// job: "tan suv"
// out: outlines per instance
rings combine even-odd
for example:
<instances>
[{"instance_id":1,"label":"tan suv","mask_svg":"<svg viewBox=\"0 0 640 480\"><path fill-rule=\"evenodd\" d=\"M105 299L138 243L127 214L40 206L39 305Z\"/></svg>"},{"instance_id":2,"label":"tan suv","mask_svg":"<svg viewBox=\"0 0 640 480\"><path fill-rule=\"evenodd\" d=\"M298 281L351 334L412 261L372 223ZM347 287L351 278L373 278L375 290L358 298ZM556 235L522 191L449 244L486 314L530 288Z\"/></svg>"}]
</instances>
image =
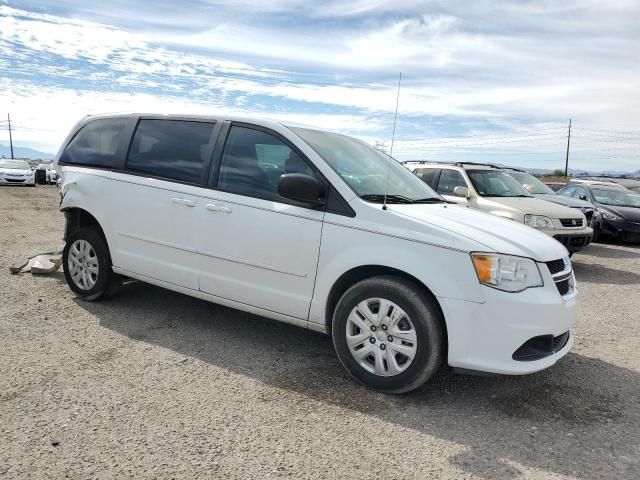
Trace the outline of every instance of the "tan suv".
<instances>
[{"instance_id":1,"label":"tan suv","mask_svg":"<svg viewBox=\"0 0 640 480\"><path fill-rule=\"evenodd\" d=\"M449 201L520 222L544 232L562 243L571 254L580 250L591 242L593 231L587 224L586 218L580 211L535 198L524 187L505 171L494 165L470 163L449 163L405 162L405 166Z\"/></svg>"}]
</instances>

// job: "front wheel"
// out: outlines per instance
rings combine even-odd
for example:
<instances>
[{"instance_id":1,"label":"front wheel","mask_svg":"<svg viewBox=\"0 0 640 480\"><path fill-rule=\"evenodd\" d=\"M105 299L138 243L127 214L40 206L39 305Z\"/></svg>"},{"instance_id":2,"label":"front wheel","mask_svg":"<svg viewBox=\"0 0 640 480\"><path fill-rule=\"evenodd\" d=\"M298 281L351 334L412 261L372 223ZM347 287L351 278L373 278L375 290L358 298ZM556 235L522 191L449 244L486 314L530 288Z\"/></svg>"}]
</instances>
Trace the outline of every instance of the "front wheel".
<instances>
[{"instance_id":1,"label":"front wheel","mask_svg":"<svg viewBox=\"0 0 640 480\"><path fill-rule=\"evenodd\" d=\"M93 228L83 227L75 230L69 234L63 253L63 261L65 278L70 288L81 298L88 301L93 301L110 296L117 288L119 281L117 275L113 273L109 251L104 237Z\"/></svg>"},{"instance_id":2,"label":"front wheel","mask_svg":"<svg viewBox=\"0 0 640 480\"><path fill-rule=\"evenodd\" d=\"M387 393L404 393L418 388L433 376L442 362L444 337L441 314L433 299L411 282L391 276L381 276L364 280L354 285L342 296L335 310L332 325L333 343L341 363L353 377L370 388Z\"/></svg>"}]
</instances>

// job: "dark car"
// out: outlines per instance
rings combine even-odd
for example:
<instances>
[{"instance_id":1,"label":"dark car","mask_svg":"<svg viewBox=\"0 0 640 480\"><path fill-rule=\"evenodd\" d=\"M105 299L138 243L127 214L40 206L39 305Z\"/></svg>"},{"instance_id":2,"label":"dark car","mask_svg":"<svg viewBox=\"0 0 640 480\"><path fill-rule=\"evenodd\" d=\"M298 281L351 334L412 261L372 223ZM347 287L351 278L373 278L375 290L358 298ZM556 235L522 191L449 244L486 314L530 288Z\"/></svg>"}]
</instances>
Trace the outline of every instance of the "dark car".
<instances>
[{"instance_id":1,"label":"dark car","mask_svg":"<svg viewBox=\"0 0 640 480\"><path fill-rule=\"evenodd\" d=\"M532 195L543 200L580 210L585 216L587 220L587 224L591 226L595 208L590 202L577 198L562 196L534 176L524 171L516 169L507 169L508 173L513 177Z\"/></svg>"},{"instance_id":2,"label":"dark car","mask_svg":"<svg viewBox=\"0 0 640 480\"><path fill-rule=\"evenodd\" d=\"M608 237L619 240L640 243L640 195L632 191L613 186L582 184L571 184L557 192L558 194L567 197L590 201L596 207L592 225L594 232L594 240L604 237Z\"/></svg>"},{"instance_id":3,"label":"dark car","mask_svg":"<svg viewBox=\"0 0 640 480\"><path fill-rule=\"evenodd\" d=\"M601 181L604 181L616 184L621 186L636 193L640 194L640 180L633 179L629 178L619 177L590 177L590 179Z\"/></svg>"}]
</instances>

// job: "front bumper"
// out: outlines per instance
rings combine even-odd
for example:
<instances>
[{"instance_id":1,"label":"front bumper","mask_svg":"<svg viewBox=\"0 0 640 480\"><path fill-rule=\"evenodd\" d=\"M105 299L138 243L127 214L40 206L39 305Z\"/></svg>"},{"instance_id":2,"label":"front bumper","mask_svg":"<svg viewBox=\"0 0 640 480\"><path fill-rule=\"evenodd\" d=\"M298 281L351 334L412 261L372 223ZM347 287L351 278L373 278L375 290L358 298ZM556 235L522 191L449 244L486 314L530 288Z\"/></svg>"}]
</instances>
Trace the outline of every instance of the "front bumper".
<instances>
[{"instance_id":1,"label":"front bumper","mask_svg":"<svg viewBox=\"0 0 640 480\"><path fill-rule=\"evenodd\" d=\"M611 220L601 219L601 229L604 234L612 236L621 240L624 240L632 242L640 242L640 223L629 222L623 219Z\"/></svg>"},{"instance_id":2,"label":"front bumper","mask_svg":"<svg viewBox=\"0 0 640 480\"><path fill-rule=\"evenodd\" d=\"M577 229L540 229L540 231L552 237L564 245L570 253L577 252L591 243L593 235L593 229L589 227Z\"/></svg>"},{"instance_id":3,"label":"front bumper","mask_svg":"<svg viewBox=\"0 0 640 480\"><path fill-rule=\"evenodd\" d=\"M577 305L577 291L567 295L561 296L549 272L543 275L545 286L538 288L531 288L519 293L509 293L486 287L482 287L486 300L483 304L445 298L438 298L446 320L448 335L448 362L450 366L460 369L502 374L518 375L532 373L550 367L570 351L574 341L572 329L576 319ZM569 331L568 339L558 350L539 359L527 361L514 360L514 354L527 342L535 337L546 336L559 337Z\"/></svg>"},{"instance_id":4,"label":"front bumper","mask_svg":"<svg viewBox=\"0 0 640 480\"><path fill-rule=\"evenodd\" d=\"M35 177L0 177L0 185L35 185Z\"/></svg>"}]
</instances>

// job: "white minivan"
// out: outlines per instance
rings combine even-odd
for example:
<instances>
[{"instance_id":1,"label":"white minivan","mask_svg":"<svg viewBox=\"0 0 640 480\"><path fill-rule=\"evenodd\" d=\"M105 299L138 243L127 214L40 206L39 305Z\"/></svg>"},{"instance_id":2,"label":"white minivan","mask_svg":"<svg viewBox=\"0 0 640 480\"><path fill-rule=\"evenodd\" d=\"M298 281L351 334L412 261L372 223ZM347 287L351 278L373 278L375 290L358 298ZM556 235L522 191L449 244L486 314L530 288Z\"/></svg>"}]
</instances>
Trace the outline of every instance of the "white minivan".
<instances>
[{"instance_id":1,"label":"white minivan","mask_svg":"<svg viewBox=\"0 0 640 480\"><path fill-rule=\"evenodd\" d=\"M66 215L64 270L69 287L85 300L97 300L113 293L121 277L129 277L199 298L330 334L340 361L353 377L373 389L395 393L407 392L425 383L443 363L460 370L525 375L551 366L571 349L577 302L575 279L566 248L546 235L509 220L449 203L403 166L361 141L343 135L271 121L231 117L203 117L130 114L88 117L79 123L64 142L55 160L61 177L61 209Z\"/></svg>"}]
</instances>

